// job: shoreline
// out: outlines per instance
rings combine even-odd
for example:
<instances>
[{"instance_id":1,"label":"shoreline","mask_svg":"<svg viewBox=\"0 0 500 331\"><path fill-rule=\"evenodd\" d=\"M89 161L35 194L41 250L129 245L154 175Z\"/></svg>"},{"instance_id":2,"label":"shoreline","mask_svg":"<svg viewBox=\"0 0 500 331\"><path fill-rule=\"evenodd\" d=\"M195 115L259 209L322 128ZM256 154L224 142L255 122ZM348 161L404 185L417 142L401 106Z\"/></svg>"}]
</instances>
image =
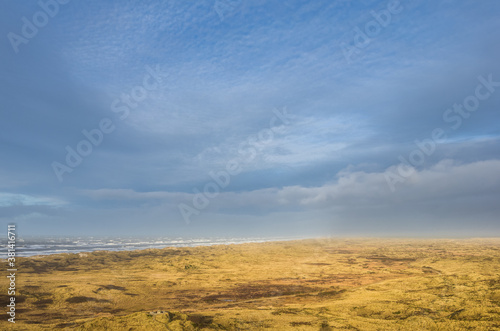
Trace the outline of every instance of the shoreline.
<instances>
[{"instance_id":1,"label":"shoreline","mask_svg":"<svg viewBox=\"0 0 500 331\"><path fill-rule=\"evenodd\" d=\"M285 241L307 239L311 238L288 238L284 237L280 238L275 237L267 238L262 237L240 238L190 238L184 239L176 238L177 242L162 243L154 242L148 243L144 241L128 242L117 242L118 237L109 237L115 241L111 244L99 244L92 247L92 245L86 246L74 246L71 248L58 248L50 250L46 253L36 253L35 249L26 248L19 245L16 252L18 257L23 257L46 256L61 254L68 254L89 253L101 251L117 252L124 251L130 251L150 249L161 249L171 247L193 247L234 244L272 242L277 241ZM47 245L54 244L50 242L38 242L35 246ZM105 245L112 246L117 246L117 248L109 249L104 248ZM1 261L7 258L0 258ZM144 240L142 237L137 239ZM134 237L126 239L135 239ZM28 254L32 252L36 254ZM63 237L61 239L67 239Z\"/></svg>"}]
</instances>

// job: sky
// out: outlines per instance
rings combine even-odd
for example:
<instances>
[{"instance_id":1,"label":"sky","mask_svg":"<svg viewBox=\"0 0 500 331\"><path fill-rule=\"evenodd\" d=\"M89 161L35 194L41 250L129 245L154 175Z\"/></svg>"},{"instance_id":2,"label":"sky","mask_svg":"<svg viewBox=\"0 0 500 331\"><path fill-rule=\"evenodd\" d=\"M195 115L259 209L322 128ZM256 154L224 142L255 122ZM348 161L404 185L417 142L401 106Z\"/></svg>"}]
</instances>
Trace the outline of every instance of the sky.
<instances>
[{"instance_id":1,"label":"sky","mask_svg":"<svg viewBox=\"0 0 500 331\"><path fill-rule=\"evenodd\" d=\"M17 223L18 235L89 236L439 236L500 236L500 2L492 0L404 1L297 0L105 1L48 0L34 1L2 0L0 4L0 224L2 234L9 223Z\"/></svg>"}]
</instances>

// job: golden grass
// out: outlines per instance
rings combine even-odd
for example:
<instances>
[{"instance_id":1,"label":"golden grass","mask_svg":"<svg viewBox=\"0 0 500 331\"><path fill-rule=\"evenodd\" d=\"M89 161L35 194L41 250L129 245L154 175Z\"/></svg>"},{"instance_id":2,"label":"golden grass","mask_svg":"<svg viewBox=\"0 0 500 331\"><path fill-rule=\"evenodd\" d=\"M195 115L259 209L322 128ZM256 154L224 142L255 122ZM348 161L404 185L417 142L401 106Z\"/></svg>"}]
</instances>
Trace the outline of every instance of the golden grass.
<instances>
[{"instance_id":1,"label":"golden grass","mask_svg":"<svg viewBox=\"0 0 500 331\"><path fill-rule=\"evenodd\" d=\"M450 240L354 239L331 240L326 239L201 247L156 249L126 252L103 252L56 255L18 259L18 299L16 324L7 323L7 314L0 322L0 329L27 330L54 329L103 330L254 330L264 329L285 330L331 330L338 329L373 330L500 330L500 239ZM7 278L0 279L2 304L7 305Z\"/></svg>"}]
</instances>

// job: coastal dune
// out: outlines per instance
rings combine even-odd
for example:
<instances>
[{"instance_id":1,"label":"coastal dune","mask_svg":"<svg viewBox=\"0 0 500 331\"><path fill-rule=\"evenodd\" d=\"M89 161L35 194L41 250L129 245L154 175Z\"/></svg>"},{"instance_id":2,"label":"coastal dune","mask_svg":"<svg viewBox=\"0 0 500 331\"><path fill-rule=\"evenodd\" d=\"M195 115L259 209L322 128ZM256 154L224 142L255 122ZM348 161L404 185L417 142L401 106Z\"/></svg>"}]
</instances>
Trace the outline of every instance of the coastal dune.
<instances>
[{"instance_id":1,"label":"coastal dune","mask_svg":"<svg viewBox=\"0 0 500 331\"><path fill-rule=\"evenodd\" d=\"M113 252L103 251L88 253L48 255L17 259L18 271L16 303L16 324L8 323L6 314L0 322L0 329L29 330L76 329L81 330L253 330L262 329L285 330L332 330L337 329L382 330L417 329L436 330L466 329L489 330L500 329L500 239L313 239L305 240L142 250ZM8 279L2 276L0 283L2 290L0 298L4 307L8 304Z\"/></svg>"}]
</instances>

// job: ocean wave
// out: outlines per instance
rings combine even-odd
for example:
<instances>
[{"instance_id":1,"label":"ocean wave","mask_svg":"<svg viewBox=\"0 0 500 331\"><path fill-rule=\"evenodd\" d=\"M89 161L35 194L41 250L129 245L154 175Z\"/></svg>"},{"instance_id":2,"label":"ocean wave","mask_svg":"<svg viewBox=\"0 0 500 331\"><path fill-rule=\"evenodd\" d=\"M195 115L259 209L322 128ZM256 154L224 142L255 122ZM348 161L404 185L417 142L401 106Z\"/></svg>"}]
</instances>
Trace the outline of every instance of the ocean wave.
<instances>
[{"instance_id":1,"label":"ocean wave","mask_svg":"<svg viewBox=\"0 0 500 331\"><path fill-rule=\"evenodd\" d=\"M279 238L275 237L271 238L258 237L240 238L181 238L177 237L173 238L122 238L118 237L108 238L81 237L75 238L45 238L39 237L20 240L16 250L16 255L24 257L39 255L47 255L63 253L71 253L92 252L101 250L112 251L126 251L143 249L173 247L186 247L205 246L225 244L255 243L262 242L299 239L300 238ZM6 258L6 250L2 254L1 258ZM1 242L1 246L6 246L6 242Z\"/></svg>"}]
</instances>

